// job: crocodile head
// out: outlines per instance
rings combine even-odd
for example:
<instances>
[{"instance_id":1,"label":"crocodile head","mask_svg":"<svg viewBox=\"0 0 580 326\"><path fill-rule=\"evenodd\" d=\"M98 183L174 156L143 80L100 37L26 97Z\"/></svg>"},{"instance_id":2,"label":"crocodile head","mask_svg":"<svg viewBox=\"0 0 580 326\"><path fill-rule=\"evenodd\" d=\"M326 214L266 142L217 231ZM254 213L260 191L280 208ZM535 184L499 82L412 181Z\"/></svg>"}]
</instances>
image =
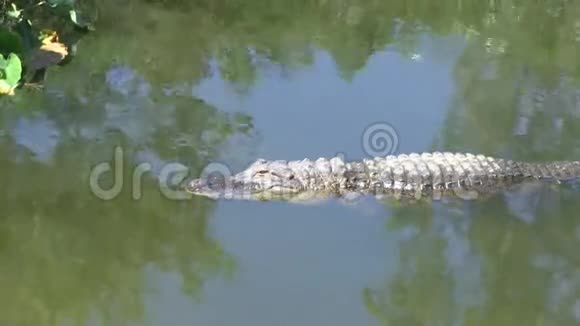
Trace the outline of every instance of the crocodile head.
<instances>
[{"instance_id":1,"label":"crocodile head","mask_svg":"<svg viewBox=\"0 0 580 326\"><path fill-rule=\"evenodd\" d=\"M227 176L217 173L211 174L207 177L192 180L186 185L185 190L190 193L216 199L222 198L229 199L272 200L278 199L283 200L290 200L295 199L305 194L307 189L303 180L298 177L297 173L289 167L286 161L267 161L263 159L259 159L243 171L232 176Z\"/></svg>"}]
</instances>

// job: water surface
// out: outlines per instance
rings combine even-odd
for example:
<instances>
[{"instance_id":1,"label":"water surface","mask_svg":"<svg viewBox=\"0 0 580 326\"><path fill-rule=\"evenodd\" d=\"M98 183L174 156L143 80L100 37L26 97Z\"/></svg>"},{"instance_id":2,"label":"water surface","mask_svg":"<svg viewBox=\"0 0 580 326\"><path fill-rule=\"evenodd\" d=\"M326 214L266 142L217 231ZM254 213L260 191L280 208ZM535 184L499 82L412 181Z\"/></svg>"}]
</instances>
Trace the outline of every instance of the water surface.
<instances>
[{"instance_id":1,"label":"water surface","mask_svg":"<svg viewBox=\"0 0 580 326\"><path fill-rule=\"evenodd\" d=\"M508 4L446 1L436 4L418 1L366 3L251 1L242 4L226 1L159 4L134 0L124 9L103 1L97 31L83 39L71 64L50 70L45 91L23 93L3 102L0 114L0 178L5 182L0 201L0 325L390 325L481 325L498 324L571 325L580 323L580 301L578 192L573 186L545 187L520 195L502 195L486 200L407 204L367 199L353 204L337 200L307 205L278 202L213 201L202 198L171 200L157 182L165 166L178 164L197 177L206 165L217 162L237 171L258 158L297 159L343 155L349 160L370 156L365 130L388 123L396 132L396 146L387 149L395 154L437 150L466 151L521 160L573 160L579 158L580 89L579 85L580 5L576 3ZM122 187L108 199L90 187L91 171L105 163L113 164L116 147L122 153ZM108 172L99 180L101 189L114 189L116 174ZM145 169L141 185L131 180L140 163Z\"/></svg>"}]
</instances>

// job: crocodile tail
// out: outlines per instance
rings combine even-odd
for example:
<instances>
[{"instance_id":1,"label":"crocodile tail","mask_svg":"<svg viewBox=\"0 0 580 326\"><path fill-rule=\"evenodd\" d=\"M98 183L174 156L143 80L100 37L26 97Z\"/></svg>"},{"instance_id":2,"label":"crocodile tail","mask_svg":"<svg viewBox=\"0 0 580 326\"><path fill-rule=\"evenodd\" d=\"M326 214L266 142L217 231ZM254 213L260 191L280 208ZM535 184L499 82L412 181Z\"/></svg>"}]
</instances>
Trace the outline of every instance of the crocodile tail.
<instances>
[{"instance_id":1,"label":"crocodile tail","mask_svg":"<svg viewBox=\"0 0 580 326\"><path fill-rule=\"evenodd\" d=\"M568 181L578 179L580 179L580 161L564 161L560 162L555 162L544 164L535 164L537 167L537 169L540 173L539 177L546 179L558 181Z\"/></svg>"}]
</instances>

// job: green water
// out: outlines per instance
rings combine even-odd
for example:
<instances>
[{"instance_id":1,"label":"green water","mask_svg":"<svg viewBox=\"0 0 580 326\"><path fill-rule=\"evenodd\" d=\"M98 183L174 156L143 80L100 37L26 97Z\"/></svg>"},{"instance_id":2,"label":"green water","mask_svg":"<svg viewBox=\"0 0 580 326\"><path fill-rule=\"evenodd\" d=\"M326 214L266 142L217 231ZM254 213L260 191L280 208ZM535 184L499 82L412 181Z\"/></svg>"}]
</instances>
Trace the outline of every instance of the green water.
<instances>
[{"instance_id":1,"label":"green water","mask_svg":"<svg viewBox=\"0 0 580 326\"><path fill-rule=\"evenodd\" d=\"M250 202L215 202L201 198L177 199L157 181L168 170L186 169L195 177L211 163L238 170L257 158L298 159L341 154L356 160L368 155L363 133L370 127L387 123L396 130L396 153L444 150L473 152L522 160L580 160L580 2L568 1L215 1L126 1L122 7L115 1L100 1L96 31L82 38L72 63L49 70L44 91L23 91L8 99L0 99L0 179L3 183L0 198L0 325L516 325L572 325L580 323L580 193L574 186L546 187L524 194L505 194L483 201L412 204L366 200L353 204L333 201L310 205ZM91 174L99 167L112 167L116 170L100 173L99 185L91 187ZM123 155L115 162L115 149Z\"/></svg>"}]
</instances>

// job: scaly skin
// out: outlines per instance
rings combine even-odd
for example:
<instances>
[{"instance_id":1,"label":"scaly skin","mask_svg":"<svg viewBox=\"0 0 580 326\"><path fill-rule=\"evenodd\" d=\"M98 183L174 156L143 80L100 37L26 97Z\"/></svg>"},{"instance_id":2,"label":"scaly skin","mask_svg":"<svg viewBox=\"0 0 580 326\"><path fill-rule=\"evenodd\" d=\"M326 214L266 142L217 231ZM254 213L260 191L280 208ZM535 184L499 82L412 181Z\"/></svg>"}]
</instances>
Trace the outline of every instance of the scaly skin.
<instances>
[{"instance_id":1,"label":"scaly skin","mask_svg":"<svg viewBox=\"0 0 580 326\"><path fill-rule=\"evenodd\" d=\"M243 171L232 176L212 176L209 180L195 179L187 184L186 190L193 194L214 198L262 200L279 200L300 201L334 197L344 197L355 194L393 197L397 199L411 199L453 197L464 199L472 199L496 193L526 182L536 181L560 182L580 178L580 161L540 163L518 162L479 155L435 152L429 153L381 157L354 162L345 162L340 158L294 161L268 161L259 159Z\"/></svg>"}]
</instances>

